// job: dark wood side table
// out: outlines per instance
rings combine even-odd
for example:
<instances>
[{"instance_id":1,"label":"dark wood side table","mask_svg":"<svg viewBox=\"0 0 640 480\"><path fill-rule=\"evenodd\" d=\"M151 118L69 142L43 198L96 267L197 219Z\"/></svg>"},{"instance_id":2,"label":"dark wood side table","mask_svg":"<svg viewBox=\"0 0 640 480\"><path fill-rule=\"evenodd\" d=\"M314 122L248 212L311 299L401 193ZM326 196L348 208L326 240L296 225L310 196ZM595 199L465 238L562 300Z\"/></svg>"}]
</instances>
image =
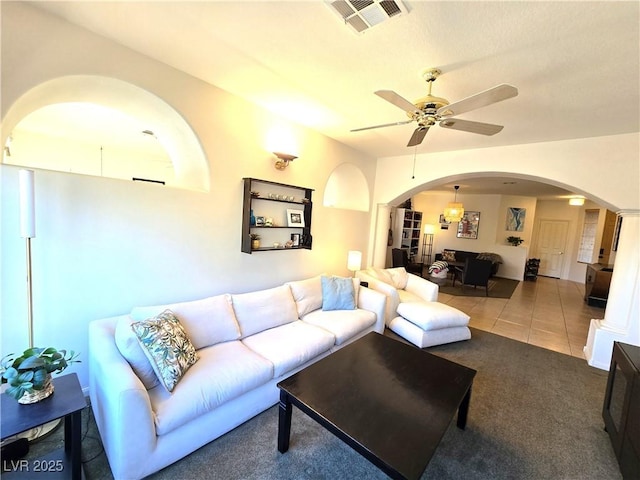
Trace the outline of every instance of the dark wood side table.
<instances>
[{"instance_id":1,"label":"dark wood side table","mask_svg":"<svg viewBox=\"0 0 640 480\"><path fill-rule=\"evenodd\" d=\"M53 379L54 393L49 397L35 404L23 405L5 394L1 394L0 403L1 411L0 420L1 424L0 429L2 440L60 418L64 418L64 448L55 451L42 458L34 460L23 459L10 461L10 464L3 465L3 478L37 478L41 476L47 480L62 479L80 480L84 478L81 460L81 412L87 405L76 373L74 373L58 377Z\"/></svg>"}]
</instances>

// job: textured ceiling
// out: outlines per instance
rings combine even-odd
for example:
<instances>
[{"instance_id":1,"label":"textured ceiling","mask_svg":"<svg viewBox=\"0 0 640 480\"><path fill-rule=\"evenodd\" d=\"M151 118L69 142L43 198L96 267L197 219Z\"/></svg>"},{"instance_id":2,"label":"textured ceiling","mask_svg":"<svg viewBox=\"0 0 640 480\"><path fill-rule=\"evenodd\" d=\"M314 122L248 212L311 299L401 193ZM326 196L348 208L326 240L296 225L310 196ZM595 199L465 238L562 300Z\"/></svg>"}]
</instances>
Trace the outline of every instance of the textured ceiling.
<instances>
[{"instance_id":1,"label":"textured ceiling","mask_svg":"<svg viewBox=\"0 0 640 480\"><path fill-rule=\"evenodd\" d=\"M504 82L518 87L518 97L461 115L460 118L504 125L504 131L492 137L433 127L417 152L424 153L640 132L640 2L528 2L516 1L448 2L405 1L408 12L357 35L322 1L144 2L35 2L37 6L210 83L314 129L375 157L414 154L414 149L405 146L413 130L412 124L351 133L349 129L406 120L404 112L374 95L375 90L390 88L411 101L425 95L427 86L420 74L424 68L439 67L443 73L433 86L433 94L453 102Z\"/></svg>"}]
</instances>

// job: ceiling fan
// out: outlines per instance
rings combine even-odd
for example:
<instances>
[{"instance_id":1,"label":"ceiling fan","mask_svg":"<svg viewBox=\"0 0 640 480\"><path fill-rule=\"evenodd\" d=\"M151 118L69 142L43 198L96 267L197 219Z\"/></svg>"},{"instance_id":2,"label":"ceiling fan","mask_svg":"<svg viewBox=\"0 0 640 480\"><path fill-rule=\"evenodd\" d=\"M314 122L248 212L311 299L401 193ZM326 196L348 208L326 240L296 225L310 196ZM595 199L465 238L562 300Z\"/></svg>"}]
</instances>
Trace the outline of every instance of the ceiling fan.
<instances>
[{"instance_id":1,"label":"ceiling fan","mask_svg":"<svg viewBox=\"0 0 640 480\"><path fill-rule=\"evenodd\" d=\"M431 95L432 84L442 72L437 67L424 70L422 75L429 85L428 94L412 103L391 90L380 90L373 93L405 111L410 120L402 121L350 130L354 132L397 125L404 125L415 121L418 126L412 135L407 145L409 147L421 144L431 126L438 124L443 127L484 135L493 135L498 133L502 130L503 126L454 118L454 116L495 103L517 96L518 90L514 86L506 84L499 85L451 104L446 99L437 97Z\"/></svg>"}]
</instances>

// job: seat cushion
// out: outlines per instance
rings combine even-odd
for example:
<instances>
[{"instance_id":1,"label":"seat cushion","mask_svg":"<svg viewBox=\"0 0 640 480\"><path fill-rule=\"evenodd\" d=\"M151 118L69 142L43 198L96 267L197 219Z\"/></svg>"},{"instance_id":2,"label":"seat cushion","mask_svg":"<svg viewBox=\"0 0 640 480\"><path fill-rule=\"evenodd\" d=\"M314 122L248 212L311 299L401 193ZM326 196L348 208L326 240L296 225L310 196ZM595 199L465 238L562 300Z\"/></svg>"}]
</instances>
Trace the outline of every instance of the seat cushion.
<instances>
[{"instance_id":1,"label":"seat cushion","mask_svg":"<svg viewBox=\"0 0 640 480\"><path fill-rule=\"evenodd\" d=\"M335 342L334 335L325 330L316 327L301 321L297 321L267 330L248 337L242 340L243 344L272 363L274 368L273 377L279 377L331 348Z\"/></svg>"},{"instance_id":2,"label":"seat cushion","mask_svg":"<svg viewBox=\"0 0 640 480\"><path fill-rule=\"evenodd\" d=\"M239 341L233 341L218 344L198 350L199 361L188 370L171 394L159 386L149 391L152 409L154 411L157 435L163 435L233 399L271 380L273 373L273 366L269 361L249 349Z\"/></svg>"},{"instance_id":3,"label":"seat cushion","mask_svg":"<svg viewBox=\"0 0 640 480\"><path fill-rule=\"evenodd\" d=\"M335 336L335 344L340 345L364 330L374 325L376 321L376 315L371 311L360 309L354 310L330 311L317 310L306 315L302 318L303 322L319 327L331 333Z\"/></svg>"},{"instance_id":4,"label":"seat cushion","mask_svg":"<svg viewBox=\"0 0 640 480\"><path fill-rule=\"evenodd\" d=\"M401 316L415 325L426 331L435 330L453 327L467 326L470 318L468 315L461 311L448 305L437 302L409 302L407 303L402 303L398 306L397 313Z\"/></svg>"}]
</instances>

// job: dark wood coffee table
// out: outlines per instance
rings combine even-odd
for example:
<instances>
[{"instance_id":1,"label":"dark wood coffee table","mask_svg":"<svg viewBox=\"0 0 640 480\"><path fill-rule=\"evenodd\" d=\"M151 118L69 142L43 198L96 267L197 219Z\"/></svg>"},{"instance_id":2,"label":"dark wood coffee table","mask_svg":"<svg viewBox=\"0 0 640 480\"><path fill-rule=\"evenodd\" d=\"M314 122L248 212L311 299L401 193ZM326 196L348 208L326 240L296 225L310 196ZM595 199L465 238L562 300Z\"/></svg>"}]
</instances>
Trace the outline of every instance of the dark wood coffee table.
<instances>
[{"instance_id":1,"label":"dark wood coffee table","mask_svg":"<svg viewBox=\"0 0 640 480\"><path fill-rule=\"evenodd\" d=\"M278 449L283 454L289 447L292 405L297 407L394 479L416 479L421 476L457 411L457 427L465 429L472 384L476 371L411 346L376 333L370 333L360 339L278 383L280 389Z\"/></svg>"}]
</instances>

